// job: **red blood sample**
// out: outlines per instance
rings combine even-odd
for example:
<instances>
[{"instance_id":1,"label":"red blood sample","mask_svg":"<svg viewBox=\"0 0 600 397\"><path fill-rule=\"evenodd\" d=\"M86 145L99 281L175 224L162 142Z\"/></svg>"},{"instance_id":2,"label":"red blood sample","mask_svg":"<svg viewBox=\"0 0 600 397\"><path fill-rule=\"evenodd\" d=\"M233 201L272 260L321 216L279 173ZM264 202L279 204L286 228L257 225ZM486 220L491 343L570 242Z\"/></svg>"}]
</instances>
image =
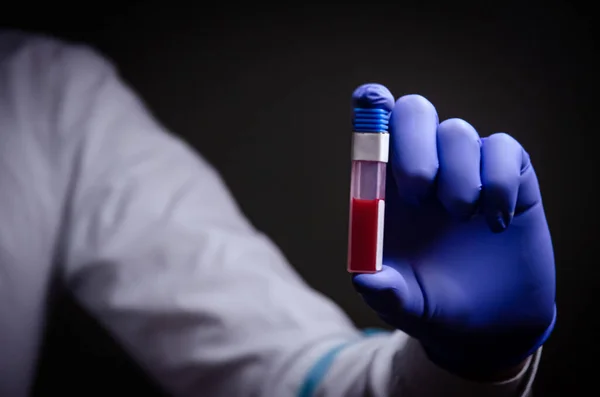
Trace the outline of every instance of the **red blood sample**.
<instances>
[{"instance_id":1,"label":"red blood sample","mask_svg":"<svg viewBox=\"0 0 600 397\"><path fill-rule=\"evenodd\" d=\"M379 270L381 260L382 238L383 229L382 225L383 221L383 209L384 201L381 199L361 199L353 198L351 202L350 227L350 242L348 264L348 271L355 273L373 273Z\"/></svg>"}]
</instances>

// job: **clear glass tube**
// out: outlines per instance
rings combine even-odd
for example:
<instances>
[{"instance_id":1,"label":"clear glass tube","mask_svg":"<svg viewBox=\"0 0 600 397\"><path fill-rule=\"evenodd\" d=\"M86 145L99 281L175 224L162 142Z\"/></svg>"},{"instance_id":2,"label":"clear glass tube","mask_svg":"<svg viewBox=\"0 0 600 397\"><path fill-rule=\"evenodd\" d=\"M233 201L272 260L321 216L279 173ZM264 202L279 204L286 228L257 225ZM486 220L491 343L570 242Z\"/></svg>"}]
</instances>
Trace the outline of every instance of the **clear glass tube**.
<instances>
[{"instance_id":1,"label":"clear glass tube","mask_svg":"<svg viewBox=\"0 0 600 397\"><path fill-rule=\"evenodd\" d=\"M353 161L352 166L351 185L348 260L347 270L352 273L373 273L381 270L383 249L383 231L385 200L386 163L374 161Z\"/></svg>"},{"instance_id":2,"label":"clear glass tube","mask_svg":"<svg viewBox=\"0 0 600 397\"><path fill-rule=\"evenodd\" d=\"M352 161L351 182L351 198L370 200L381 199L385 199L386 163L371 161Z\"/></svg>"}]
</instances>

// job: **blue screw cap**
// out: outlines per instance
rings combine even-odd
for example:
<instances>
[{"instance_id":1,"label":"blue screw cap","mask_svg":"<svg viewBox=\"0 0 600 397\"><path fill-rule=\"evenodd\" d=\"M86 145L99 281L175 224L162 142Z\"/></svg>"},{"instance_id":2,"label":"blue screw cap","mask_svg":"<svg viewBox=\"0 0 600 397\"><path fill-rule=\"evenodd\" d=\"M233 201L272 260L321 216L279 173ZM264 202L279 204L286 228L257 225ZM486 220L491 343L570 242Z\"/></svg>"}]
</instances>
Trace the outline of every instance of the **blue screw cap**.
<instances>
[{"instance_id":1,"label":"blue screw cap","mask_svg":"<svg viewBox=\"0 0 600 397\"><path fill-rule=\"evenodd\" d=\"M389 123L389 117L394 105L394 98L390 91L383 85L374 83L360 85L353 93L352 97L353 113L353 128L355 132L372 133L384 133L388 131Z\"/></svg>"}]
</instances>

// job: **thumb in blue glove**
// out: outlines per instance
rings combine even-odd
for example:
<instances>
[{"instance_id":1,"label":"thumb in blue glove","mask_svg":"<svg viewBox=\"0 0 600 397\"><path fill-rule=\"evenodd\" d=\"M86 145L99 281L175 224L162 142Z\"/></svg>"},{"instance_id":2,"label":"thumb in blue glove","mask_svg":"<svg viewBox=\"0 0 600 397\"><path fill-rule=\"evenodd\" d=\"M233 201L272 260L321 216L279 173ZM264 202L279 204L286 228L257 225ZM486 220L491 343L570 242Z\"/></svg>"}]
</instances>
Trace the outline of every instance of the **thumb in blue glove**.
<instances>
[{"instance_id":1,"label":"thumb in blue glove","mask_svg":"<svg viewBox=\"0 0 600 397\"><path fill-rule=\"evenodd\" d=\"M536 175L526 152L514 138L501 132L482 139L471 125L460 119L449 119L439 124L435 107L420 95L407 95L395 102L390 118L390 159L387 176L383 271L375 274L360 274L353 277L354 286L368 304L387 323L419 340L433 362L452 372L463 374L499 371L518 364L537 350L549 337L555 322L555 274L553 250ZM394 103L387 89L379 85L365 85L354 91L354 103L366 108L365 102L373 104Z\"/></svg>"}]
</instances>

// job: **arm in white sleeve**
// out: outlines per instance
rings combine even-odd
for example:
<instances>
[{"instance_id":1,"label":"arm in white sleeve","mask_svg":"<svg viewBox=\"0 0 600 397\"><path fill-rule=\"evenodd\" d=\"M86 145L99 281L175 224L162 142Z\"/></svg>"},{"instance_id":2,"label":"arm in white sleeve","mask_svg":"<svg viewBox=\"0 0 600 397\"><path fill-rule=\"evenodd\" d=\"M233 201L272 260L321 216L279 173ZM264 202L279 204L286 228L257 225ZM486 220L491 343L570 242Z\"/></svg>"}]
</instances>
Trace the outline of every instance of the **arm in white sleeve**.
<instances>
[{"instance_id":1,"label":"arm in white sleeve","mask_svg":"<svg viewBox=\"0 0 600 397\"><path fill-rule=\"evenodd\" d=\"M244 218L216 171L193 150L158 124L135 95L120 79L112 66L91 50L57 43L61 51L51 62L62 71L60 106L62 111L56 128L71 141L60 154L61 161L71 161L63 253L63 275L78 300L167 391L178 397L206 396L217 397L248 396L283 397L442 396L520 396L525 393L537 367L537 356L517 378L500 384L478 384L460 380L436 368L426 359L418 344L400 332L365 338L335 304L303 283L274 245Z\"/></svg>"}]
</instances>

